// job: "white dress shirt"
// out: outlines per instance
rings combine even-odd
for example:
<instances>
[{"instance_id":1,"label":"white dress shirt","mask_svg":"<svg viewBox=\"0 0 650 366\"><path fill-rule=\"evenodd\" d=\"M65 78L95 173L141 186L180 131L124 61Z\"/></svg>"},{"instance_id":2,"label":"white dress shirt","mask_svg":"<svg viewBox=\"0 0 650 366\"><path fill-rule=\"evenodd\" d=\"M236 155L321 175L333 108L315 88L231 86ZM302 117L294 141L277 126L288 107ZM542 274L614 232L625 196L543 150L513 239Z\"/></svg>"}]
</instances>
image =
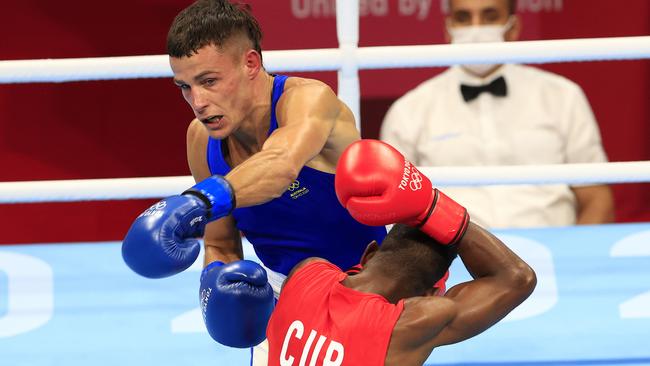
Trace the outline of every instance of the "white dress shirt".
<instances>
[{"instance_id":1,"label":"white dress shirt","mask_svg":"<svg viewBox=\"0 0 650 366\"><path fill-rule=\"evenodd\" d=\"M418 166L481 166L607 162L601 142L599 130L592 111L584 94L579 86L566 78L536 68L520 65L504 65L486 79L476 78L456 66L423 83L396 101L385 116L381 131L381 139L393 145ZM483 226L495 228L512 227L561 226L574 224L576 220L576 203L574 194L567 185L518 185L514 186L491 186L467 188L455 187L441 187L448 195L467 207L473 220ZM508 90L506 97L498 97L486 92L469 102L465 102L460 91L460 85L484 85L501 76L505 78Z\"/></svg>"}]
</instances>

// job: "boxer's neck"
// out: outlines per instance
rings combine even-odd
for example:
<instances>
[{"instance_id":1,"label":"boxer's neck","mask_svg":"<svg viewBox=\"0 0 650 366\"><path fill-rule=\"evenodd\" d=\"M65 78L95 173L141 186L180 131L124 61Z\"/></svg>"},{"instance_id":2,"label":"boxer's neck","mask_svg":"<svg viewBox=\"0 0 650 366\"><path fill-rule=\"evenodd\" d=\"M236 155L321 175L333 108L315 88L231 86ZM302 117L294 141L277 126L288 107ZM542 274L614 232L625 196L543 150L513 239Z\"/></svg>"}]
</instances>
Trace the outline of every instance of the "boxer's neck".
<instances>
[{"instance_id":1,"label":"boxer's neck","mask_svg":"<svg viewBox=\"0 0 650 366\"><path fill-rule=\"evenodd\" d=\"M245 146L252 149L252 153L260 151L263 144L267 137L270 125L273 84L274 77L266 72L260 72L256 78L252 81L252 94L250 111L244 119L241 125L232 135L233 139L236 140L236 144Z\"/></svg>"},{"instance_id":2,"label":"boxer's neck","mask_svg":"<svg viewBox=\"0 0 650 366\"><path fill-rule=\"evenodd\" d=\"M404 287L400 278L386 273L380 270L376 270L372 268L364 268L360 273L346 278L342 281L342 285L360 292L377 294L383 297L389 302L395 304L400 300L409 296L404 291Z\"/></svg>"}]
</instances>

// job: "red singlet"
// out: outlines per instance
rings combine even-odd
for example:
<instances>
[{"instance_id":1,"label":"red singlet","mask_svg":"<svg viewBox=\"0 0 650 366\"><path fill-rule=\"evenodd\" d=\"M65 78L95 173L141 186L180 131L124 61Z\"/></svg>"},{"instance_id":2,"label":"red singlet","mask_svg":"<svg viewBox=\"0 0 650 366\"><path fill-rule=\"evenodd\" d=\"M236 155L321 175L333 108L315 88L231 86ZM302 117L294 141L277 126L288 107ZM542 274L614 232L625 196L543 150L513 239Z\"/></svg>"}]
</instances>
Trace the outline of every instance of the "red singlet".
<instances>
[{"instance_id":1,"label":"red singlet","mask_svg":"<svg viewBox=\"0 0 650 366\"><path fill-rule=\"evenodd\" d=\"M345 287L340 283L348 276L336 266L326 261L315 261L299 269L285 284L275 309L268 324L267 335L269 346L269 366L317 366L362 365L371 366L384 364L392 331L403 309L404 303L401 299L396 306L377 294L364 293Z\"/></svg>"}]
</instances>

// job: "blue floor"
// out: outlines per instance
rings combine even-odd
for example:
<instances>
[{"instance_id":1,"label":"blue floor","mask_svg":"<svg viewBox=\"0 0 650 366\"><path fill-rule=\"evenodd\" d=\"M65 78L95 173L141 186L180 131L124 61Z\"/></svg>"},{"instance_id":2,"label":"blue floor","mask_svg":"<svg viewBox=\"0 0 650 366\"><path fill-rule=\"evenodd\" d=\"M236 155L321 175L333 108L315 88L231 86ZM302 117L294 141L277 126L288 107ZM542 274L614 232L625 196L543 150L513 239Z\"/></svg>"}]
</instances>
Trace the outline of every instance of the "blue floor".
<instances>
[{"instance_id":1,"label":"blue floor","mask_svg":"<svg viewBox=\"0 0 650 366\"><path fill-rule=\"evenodd\" d=\"M0 247L0 365L85 365L248 365L249 352L220 346L212 341L204 330L198 307L199 262L184 273L166 279L154 280L137 277L122 262L119 243L109 242ZM650 224L638 224L572 228L498 231L498 235L534 267L538 274L539 285L532 297L505 320L482 334L465 342L435 349L426 364L483 366L502 365L548 366L556 365L650 365ZM468 279L460 261L456 261L452 270L451 284ZM245 251L249 258L256 259L249 246Z\"/></svg>"}]
</instances>

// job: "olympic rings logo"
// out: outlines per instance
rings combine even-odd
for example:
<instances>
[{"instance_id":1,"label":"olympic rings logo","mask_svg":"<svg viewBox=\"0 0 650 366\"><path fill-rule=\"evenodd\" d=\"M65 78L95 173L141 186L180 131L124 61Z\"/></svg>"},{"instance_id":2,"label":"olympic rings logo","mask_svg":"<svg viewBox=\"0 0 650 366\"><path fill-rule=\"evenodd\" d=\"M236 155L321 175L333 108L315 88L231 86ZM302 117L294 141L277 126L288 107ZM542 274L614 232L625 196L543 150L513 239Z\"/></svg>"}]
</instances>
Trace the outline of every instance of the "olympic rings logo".
<instances>
[{"instance_id":1,"label":"olympic rings logo","mask_svg":"<svg viewBox=\"0 0 650 366\"><path fill-rule=\"evenodd\" d=\"M146 217L156 215L160 215L162 214L162 210L167 206L167 202L163 200L153 205L146 210L141 214L137 217L139 218L142 217Z\"/></svg>"},{"instance_id":2,"label":"olympic rings logo","mask_svg":"<svg viewBox=\"0 0 650 366\"><path fill-rule=\"evenodd\" d=\"M161 201L151 206L150 210L159 210L163 209L167 206L167 202L165 201Z\"/></svg>"},{"instance_id":3,"label":"olympic rings logo","mask_svg":"<svg viewBox=\"0 0 650 366\"><path fill-rule=\"evenodd\" d=\"M423 179L420 173L416 171L411 174L411 181L409 182L409 186L411 190L416 191L422 189L422 183Z\"/></svg>"},{"instance_id":4,"label":"olympic rings logo","mask_svg":"<svg viewBox=\"0 0 650 366\"><path fill-rule=\"evenodd\" d=\"M288 190L292 192L299 188L300 186L300 182L297 180L295 181L289 185Z\"/></svg>"}]
</instances>

